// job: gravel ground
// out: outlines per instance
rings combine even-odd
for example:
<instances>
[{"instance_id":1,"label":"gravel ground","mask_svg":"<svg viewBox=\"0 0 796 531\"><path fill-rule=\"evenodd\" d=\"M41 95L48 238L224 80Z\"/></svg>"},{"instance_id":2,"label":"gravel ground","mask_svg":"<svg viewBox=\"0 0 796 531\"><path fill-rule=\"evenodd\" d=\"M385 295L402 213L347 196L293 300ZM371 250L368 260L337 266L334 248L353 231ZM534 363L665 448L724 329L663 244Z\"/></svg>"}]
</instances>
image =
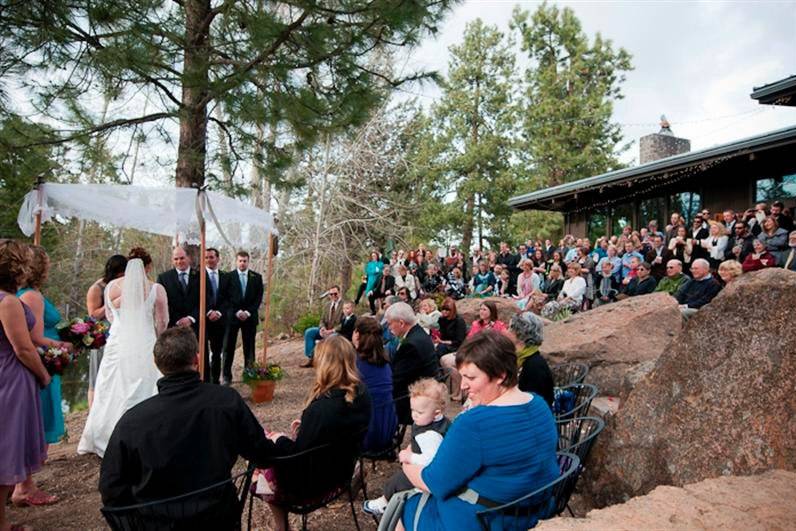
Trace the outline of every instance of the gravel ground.
<instances>
[{"instance_id":1,"label":"gravel ground","mask_svg":"<svg viewBox=\"0 0 796 531\"><path fill-rule=\"evenodd\" d=\"M68 440L50 448L49 459L42 471L35 475L35 479L42 489L60 497L60 501L53 506L33 508L9 508L10 522L30 526L35 529L107 529L99 510L101 502L97 489L100 459L92 455L77 455L76 447L87 416L87 412L77 412L67 417ZM234 386L248 403L260 421L270 429L289 433L291 421L299 417L313 378L313 370L298 367L303 358L303 342L295 339L276 343L269 348L269 359L279 362L286 370L287 375L277 386L274 400L270 403L255 404L250 401L250 393L247 386L240 384ZM354 529L354 526L345 495L341 500L309 516L308 528L333 531ZM387 478L398 468L397 464L380 462L375 469L366 464L368 491L371 496L378 494ZM252 529L272 529L272 522L269 511L263 502L255 501L253 509ZM363 492L359 491L355 504L362 529L375 530L373 519L361 510ZM291 515L291 527L299 528L299 518ZM448 415L456 415L459 407L451 404Z\"/></svg>"}]
</instances>

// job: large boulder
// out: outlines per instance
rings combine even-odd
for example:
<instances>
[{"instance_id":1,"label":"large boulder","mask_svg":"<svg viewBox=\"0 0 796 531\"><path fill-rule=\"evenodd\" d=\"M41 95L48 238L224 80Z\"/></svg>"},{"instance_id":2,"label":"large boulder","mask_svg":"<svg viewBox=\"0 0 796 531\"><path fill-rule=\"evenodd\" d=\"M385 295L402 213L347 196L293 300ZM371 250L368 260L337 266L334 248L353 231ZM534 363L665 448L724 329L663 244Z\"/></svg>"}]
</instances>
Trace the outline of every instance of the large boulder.
<instances>
[{"instance_id":1,"label":"large boulder","mask_svg":"<svg viewBox=\"0 0 796 531\"><path fill-rule=\"evenodd\" d=\"M483 301L491 301L495 303L498 310L498 319L508 325L511 319L520 310L512 299L497 297L487 297L485 298L467 298L461 299L456 302L457 314L461 316L469 327L475 320L479 318L479 307Z\"/></svg>"},{"instance_id":2,"label":"large boulder","mask_svg":"<svg viewBox=\"0 0 796 531\"><path fill-rule=\"evenodd\" d=\"M768 269L741 276L689 320L680 337L662 354L653 370L637 384L595 445L587 472L581 479L580 487L592 506L604 506L646 493L659 485L683 485L722 475L749 475L776 468L796 470L796 333L796 273L778 269Z\"/></svg>"},{"instance_id":3,"label":"large boulder","mask_svg":"<svg viewBox=\"0 0 796 531\"><path fill-rule=\"evenodd\" d=\"M682 317L675 299L664 293L654 293L649 295L633 297L585 312L576 314L562 321L552 323L545 327L545 335L541 350L551 364L566 361L584 362L591 367L586 381L598 386L600 394L619 396L623 386L630 386L651 368L671 340L679 334L682 327Z\"/></svg>"},{"instance_id":4,"label":"large boulder","mask_svg":"<svg viewBox=\"0 0 796 531\"><path fill-rule=\"evenodd\" d=\"M589 512L585 518L558 518L542 522L535 528L541 531L589 531L594 530L635 531L641 529L698 529L703 530L726 529L791 529L796 518L796 473L776 469L757 476L715 478L682 487L660 486L647 495L634 498L625 503Z\"/></svg>"}]
</instances>

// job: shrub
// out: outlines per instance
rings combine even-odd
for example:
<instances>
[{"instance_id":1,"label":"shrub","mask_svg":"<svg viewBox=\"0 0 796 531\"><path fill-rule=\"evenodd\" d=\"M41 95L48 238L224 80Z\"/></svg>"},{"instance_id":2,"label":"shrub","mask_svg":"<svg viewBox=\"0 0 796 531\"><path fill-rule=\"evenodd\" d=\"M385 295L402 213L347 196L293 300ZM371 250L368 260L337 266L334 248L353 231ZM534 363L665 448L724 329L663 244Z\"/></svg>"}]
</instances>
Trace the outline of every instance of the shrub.
<instances>
[{"instance_id":1,"label":"shrub","mask_svg":"<svg viewBox=\"0 0 796 531\"><path fill-rule=\"evenodd\" d=\"M293 330L297 333L303 333L307 328L319 326L320 322L320 314L313 312L309 312L300 316L297 320L293 326Z\"/></svg>"}]
</instances>

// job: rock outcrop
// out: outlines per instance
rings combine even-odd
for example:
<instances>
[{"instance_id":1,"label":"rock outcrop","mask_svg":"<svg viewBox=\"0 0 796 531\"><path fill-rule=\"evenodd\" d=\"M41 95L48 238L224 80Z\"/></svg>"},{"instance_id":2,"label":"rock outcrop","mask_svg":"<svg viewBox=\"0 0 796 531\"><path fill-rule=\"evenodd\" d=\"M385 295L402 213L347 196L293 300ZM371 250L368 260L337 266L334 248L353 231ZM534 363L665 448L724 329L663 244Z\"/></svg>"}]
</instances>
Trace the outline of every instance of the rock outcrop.
<instances>
[{"instance_id":1,"label":"rock outcrop","mask_svg":"<svg viewBox=\"0 0 796 531\"><path fill-rule=\"evenodd\" d=\"M660 357L653 370L637 384L598 440L592 452L587 472L579 481L579 488L593 507L600 507L645 494L660 485L683 485L722 475L750 475L773 469L796 470L796 318L796 273L778 269L768 269L741 276L687 322L681 335ZM651 329L660 323L647 323Z\"/></svg>"},{"instance_id":2,"label":"rock outcrop","mask_svg":"<svg viewBox=\"0 0 796 531\"><path fill-rule=\"evenodd\" d=\"M630 387L650 370L669 342L681 332L682 318L675 299L663 292L628 299L574 315L565 320L552 323L545 327L545 336L541 351L551 364L566 361L584 362L591 367L586 382L595 384L603 395L620 396L623 387Z\"/></svg>"},{"instance_id":3,"label":"rock outcrop","mask_svg":"<svg viewBox=\"0 0 796 531\"><path fill-rule=\"evenodd\" d=\"M647 495L631 499L627 503L589 512L583 519L558 518L542 522L535 528L541 531L582 531L602 530L623 531L676 529L701 530L730 529L761 530L779 530L792 529L796 518L796 473L778 470L755 476L739 477L725 477L707 480L682 487L660 486Z\"/></svg>"},{"instance_id":4,"label":"rock outcrop","mask_svg":"<svg viewBox=\"0 0 796 531\"><path fill-rule=\"evenodd\" d=\"M499 320L508 325L511 319L519 310L515 302L511 299L496 297L488 297L486 298L467 298L456 301L457 312L464 320L469 328L473 321L479 318L479 307L483 301L493 301L497 307Z\"/></svg>"}]
</instances>

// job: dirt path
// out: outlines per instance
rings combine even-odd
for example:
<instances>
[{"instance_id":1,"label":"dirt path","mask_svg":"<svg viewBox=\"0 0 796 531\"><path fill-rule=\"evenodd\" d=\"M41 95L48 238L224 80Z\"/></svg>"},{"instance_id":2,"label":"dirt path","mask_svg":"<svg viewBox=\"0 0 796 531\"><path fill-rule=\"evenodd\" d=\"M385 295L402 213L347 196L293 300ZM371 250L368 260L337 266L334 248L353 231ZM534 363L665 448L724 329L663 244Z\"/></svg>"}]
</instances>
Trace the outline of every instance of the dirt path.
<instances>
[{"instance_id":1,"label":"dirt path","mask_svg":"<svg viewBox=\"0 0 796 531\"><path fill-rule=\"evenodd\" d=\"M48 464L35 477L38 484L46 491L59 496L62 501L52 506L36 508L11 508L8 514L11 522L29 525L36 529L107 529L99 510L101 502L97 489L100 459L92 455L77 455L76 449L87 415L86 411L68 415L67 419L68 441L50 448ZM269 349L269 358L280 363L287 372L286 378L278 384L274 400L270 403L256 405L250 402L250 392L247 386L240 384L234 386L249 404L260 421L271 429L288 432L292 420L299 417L313 378L313 370L298 367L303 358L303 344L301 340L290 340L274 344ZM349 530L354 528L347 501L340 501L311 515L308 524L310 529L335 530ZM379 463L375 472L367 465L369 494L380 493L381 486L397 467L394 463ZM271 515L264 503L256 501L253 510L253 529L272 529ZM372 519L361 510L362 495L360 490L356 504L361 529L376 529ZM296 529L300 520L292 516L291 525ZM239 367L235 374L241 373Z\"/></svg>"}]
</instances>

